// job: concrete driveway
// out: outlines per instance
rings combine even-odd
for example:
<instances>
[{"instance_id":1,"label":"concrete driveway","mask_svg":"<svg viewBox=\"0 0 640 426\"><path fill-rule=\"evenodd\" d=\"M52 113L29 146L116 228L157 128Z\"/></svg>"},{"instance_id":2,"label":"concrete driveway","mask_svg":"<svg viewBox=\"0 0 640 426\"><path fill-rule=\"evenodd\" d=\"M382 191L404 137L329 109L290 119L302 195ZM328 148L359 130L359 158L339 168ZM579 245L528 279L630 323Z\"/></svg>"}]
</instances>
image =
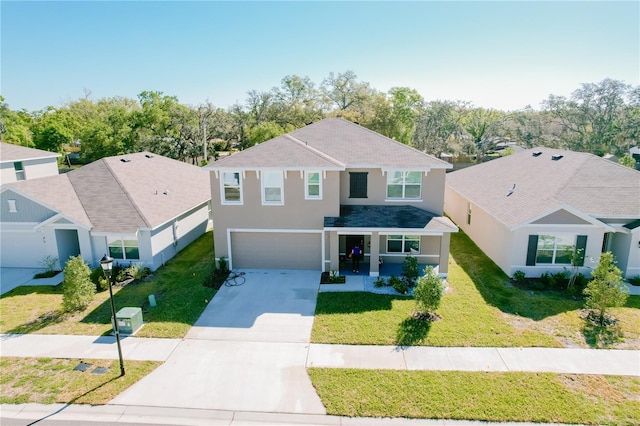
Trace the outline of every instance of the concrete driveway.
<instances>
[{"instance_id":1,"label":"concrete driveway","mask_svg":"<svg viewBox=\"0 0 640 426\"><path fill-rule=\"evenodd\" d=\"M327 414L325 409L316 393L306 372L305 366L320 277L319 271L246 270L246 284L236 287L222 287L195 325L162 366L111 401L112 404L268 412Z\"/></svg>"}]
</instances>

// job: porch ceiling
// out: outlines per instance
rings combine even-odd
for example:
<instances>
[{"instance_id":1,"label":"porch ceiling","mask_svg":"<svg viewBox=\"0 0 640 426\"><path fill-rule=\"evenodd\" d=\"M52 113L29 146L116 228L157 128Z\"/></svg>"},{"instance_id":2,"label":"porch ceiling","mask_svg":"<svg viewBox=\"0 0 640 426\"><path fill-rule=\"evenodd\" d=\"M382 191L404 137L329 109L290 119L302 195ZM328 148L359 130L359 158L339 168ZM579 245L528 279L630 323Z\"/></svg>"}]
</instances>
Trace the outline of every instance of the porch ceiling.
<instances>
[{"instance_id":1,"label":"porch ceiling","mask_svg":"<svg viewBox=\"0 0 640 426\"><path fill-rule=\"evenodd\" d=\"M378 205L340 205L340 217L324 217L324 228L380 228L391 229L395 228L404 229L414 229L429 230L447 232L456 232L457 228L448 218L437 215L428 211L411 206L401 205L396 206Z\"/></svg>"}]
</instances>

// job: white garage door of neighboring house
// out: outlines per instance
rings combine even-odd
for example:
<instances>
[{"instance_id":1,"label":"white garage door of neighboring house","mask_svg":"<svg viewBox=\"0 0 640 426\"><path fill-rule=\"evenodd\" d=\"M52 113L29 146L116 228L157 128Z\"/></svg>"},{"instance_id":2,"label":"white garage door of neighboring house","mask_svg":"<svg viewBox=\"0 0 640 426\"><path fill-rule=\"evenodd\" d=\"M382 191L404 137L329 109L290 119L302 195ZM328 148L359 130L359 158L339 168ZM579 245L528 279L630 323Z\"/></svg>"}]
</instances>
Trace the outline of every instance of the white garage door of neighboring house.
<instances>
[{"instance_id":1,"label":"white garage door of neighboring house","mask_svg":"<svg viewBox=\"0 0 640 426\"><path fill-rule=\"evenodd\" d=\"M46 253L43 241L43 234L36 232L3 232L1 240L0 255L0 266L6 267L38 268L42 267L41 263Z\"/></svg>"},{"instance_id":2,"label":"white garage door of neighboring house","mask_svg":"<svg viewBox=\"0 0 640 426\"><path fill-rule=\"evenodd\" d=\"M234 269L250 268L261 269L302 269L321 270L322 254L321 233L265 233L231 232L232 265Z\"/></svg>"}]
</instances>

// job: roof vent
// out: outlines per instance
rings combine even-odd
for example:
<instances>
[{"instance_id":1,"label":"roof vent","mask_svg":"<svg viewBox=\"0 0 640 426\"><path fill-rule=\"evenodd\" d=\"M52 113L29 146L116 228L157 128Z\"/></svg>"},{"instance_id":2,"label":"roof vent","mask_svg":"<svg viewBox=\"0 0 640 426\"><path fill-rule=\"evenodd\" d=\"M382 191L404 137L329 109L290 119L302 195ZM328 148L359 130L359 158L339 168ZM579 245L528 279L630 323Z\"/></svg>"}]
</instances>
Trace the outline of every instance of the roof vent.
<instances>
[{"instance_id":1,"label":"roof vent","mask_svg":"<svg viewBox=\"0 0 640 426\"><path fill-rule=\"evenodd\" d=\"M551 157L553 161L557 161L563 158L563 155L554 155Z\"/></svg>"},{"instance_id":2,"label":"roof vent","mask_svg":"<svg viewBox=\"0 0 640 426\"><path fill-rule=\"evenodd\" d=\"M121 158L120 161L126 163L126 162L130 162L131 160L127 158Z\"/></svg>"},{"instance_id":3,"label":"roof vent","mask_svg":"<svg viewBox=\"0 0 640 426\"><path fill-rule=\"evenodd\" d=\"M145 157L148 158L153 158L154 156L150 154L145 154Z\"/></svg>"},{"instance_id":4,"label":"roof vent","mask_svg":"<svg viewBox=\"0 0 640 426\"><path fill-rule=\"evenodd\" d=\"M537 157L541 155L543 153L540 151L536 151L532 153L533 158L534 157Z\"/></svg>"}]
</instances>

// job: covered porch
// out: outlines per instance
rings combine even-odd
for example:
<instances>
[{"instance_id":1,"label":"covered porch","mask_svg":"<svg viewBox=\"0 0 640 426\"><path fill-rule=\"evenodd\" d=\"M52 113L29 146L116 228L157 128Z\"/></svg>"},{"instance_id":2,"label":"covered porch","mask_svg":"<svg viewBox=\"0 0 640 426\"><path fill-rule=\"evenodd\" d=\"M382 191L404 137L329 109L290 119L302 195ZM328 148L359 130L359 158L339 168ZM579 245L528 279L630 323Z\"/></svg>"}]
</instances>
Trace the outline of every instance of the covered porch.
<instances>
[{"instance_id":1,"label":"covered porch","mask_svg":"<svg viewBox=\"0 0 640 426\"><path fill-rule=\"evenodd\" d=\"M429 265L434 266L442 277L447 276L450 238L450 232L457 232L457 228L448 218L411 206L360 206L342 205L339 217L325 217L324 227L326 254L325 271L335 270L346 276L365 275L374 277L381 276L401 275L404 259L409 255L418 258L420 273ZM348 257L352 249L357 244L363 251L359 264L354 268L353 259Z\"/></svg>"}]
</instances>

